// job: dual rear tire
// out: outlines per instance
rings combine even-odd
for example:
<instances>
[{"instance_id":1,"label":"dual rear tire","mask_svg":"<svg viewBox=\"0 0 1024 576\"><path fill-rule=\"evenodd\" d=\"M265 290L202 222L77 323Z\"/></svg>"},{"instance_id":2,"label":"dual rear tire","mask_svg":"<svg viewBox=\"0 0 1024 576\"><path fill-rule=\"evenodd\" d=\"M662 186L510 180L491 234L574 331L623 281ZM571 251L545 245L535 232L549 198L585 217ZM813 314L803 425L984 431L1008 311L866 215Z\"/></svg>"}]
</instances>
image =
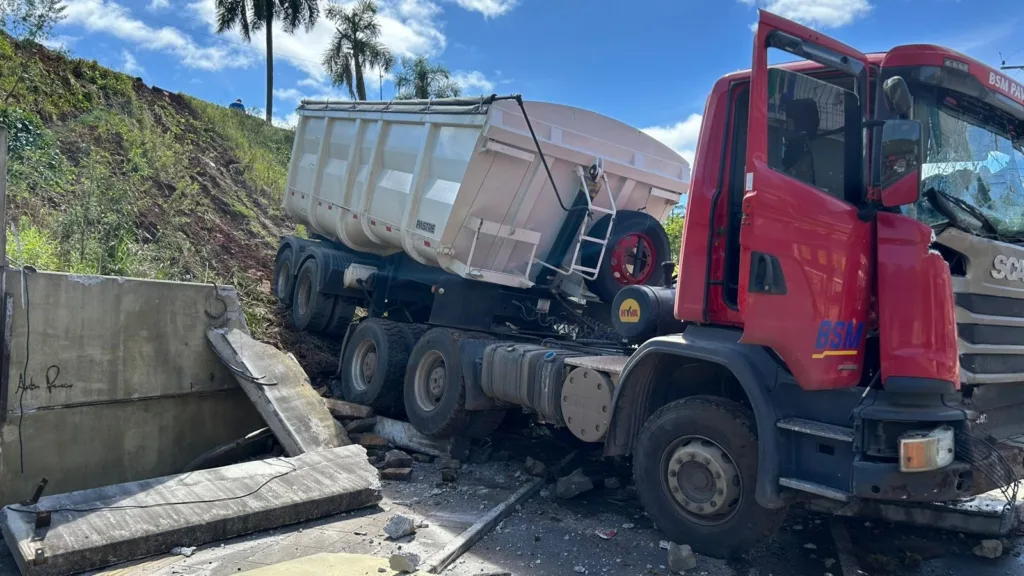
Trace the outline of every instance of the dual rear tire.
<instances>
[{"instance_id":1,"label":"dual rear tire","mask_svg":"<svg viewBox=\"0 0 1024 576\"><path fill-rule=\"evenodd\" d=\"M275 265L272 289L279 302L289 307L288 317L295 330L326 334L330 336L340 336L344 334L356 311L357 304L349 299L334 296L323 291L320 281L319 263L315 257L309 257L299 263L297 274L292 269L294 262L292 247L285 247L278 254Z\"/></svg>"},{"instance_id":2,"label":"dual rear tire","mask_svg":"<svg viewBox=\"0 0 1024 576\"><path fill-rule=\"evenodd\" d=\"M465 408L465 381L459 343L465 335L459 331L442 328L427 330L420 326L373 318L362 321L353 331L343 352L341 377L335 381L335 394L349 401L371 406L378 412L395 415L404 414L417 431L428 436L463 436L473 438L488 437L499 427L505 415L505 410L470 411Z\"/></svg>"}]
</instances>

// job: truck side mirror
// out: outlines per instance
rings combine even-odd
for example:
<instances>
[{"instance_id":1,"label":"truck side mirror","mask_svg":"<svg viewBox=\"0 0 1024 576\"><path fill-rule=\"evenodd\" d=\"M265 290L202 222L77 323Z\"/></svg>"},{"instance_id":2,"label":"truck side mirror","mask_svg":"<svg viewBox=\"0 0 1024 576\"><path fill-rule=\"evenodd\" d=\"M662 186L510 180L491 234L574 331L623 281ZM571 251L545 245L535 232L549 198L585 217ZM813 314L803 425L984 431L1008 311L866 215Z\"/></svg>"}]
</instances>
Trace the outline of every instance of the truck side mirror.
<instances>
[{"instance_id":1,"label":"truck side mirror","mask_svg":"<svg viewBox=\"0 0 1024 576\"><path fill-rule=\"evenodd\" d=\"M899 117L903 118L907 117L912 107L912 100L909 89L904 79L899 76L895 76L886 80L883 85L883 90L889 109L896 113Z\"/></svg>"},{"instance_id":2,"label":"truck side mirror","mask_svg":"<svg viewBox=\"0 0 1024 576\"><path fill-rule=\"evenodd\" d=\"M881 200L884 207L896 207L916 203L920 196L921 172L923 161L923 140L921 123L916 120L890 119L883 123L881 141Z\"/></svg>"}]
</instances>

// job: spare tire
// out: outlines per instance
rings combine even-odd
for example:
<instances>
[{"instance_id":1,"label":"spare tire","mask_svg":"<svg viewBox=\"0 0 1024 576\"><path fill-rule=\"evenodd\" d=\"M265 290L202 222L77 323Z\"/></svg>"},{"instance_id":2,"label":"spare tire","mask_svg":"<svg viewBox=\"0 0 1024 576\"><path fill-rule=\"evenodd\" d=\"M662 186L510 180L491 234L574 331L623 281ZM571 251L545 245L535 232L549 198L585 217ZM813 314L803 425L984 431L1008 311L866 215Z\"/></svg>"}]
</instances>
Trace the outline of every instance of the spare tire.
<instances>
[{"instance_id":1,"label":"spare tire","mask_svg":"<svg viewBox=\"0 0 1024 576\"><path fill-rule=\"evenodd\" d=\"M597 277L587 282L589 289L604 302L610 304L623 287L633 285L664 286L666 279L666 271L663 263L673 260L668 236L661 224L653 217L645 212L631 211L619 211L616 216L602 261L598 264L598 259L601 255L601 246L593 243L585 243L581 261L584 267L598 269ZM611 218L609 214L596 221L587 233L589 237L602 238L606 236Z\"/></svg>"}]
</instances>

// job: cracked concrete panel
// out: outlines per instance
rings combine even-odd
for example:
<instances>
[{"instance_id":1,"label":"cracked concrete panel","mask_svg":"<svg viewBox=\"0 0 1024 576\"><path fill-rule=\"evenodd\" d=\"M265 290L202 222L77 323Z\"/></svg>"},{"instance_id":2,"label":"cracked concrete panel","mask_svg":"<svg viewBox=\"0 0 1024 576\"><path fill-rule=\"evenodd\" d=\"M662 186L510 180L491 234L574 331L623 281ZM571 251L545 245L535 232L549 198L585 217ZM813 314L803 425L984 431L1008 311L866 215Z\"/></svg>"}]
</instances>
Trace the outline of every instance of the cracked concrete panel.
<instances>
[{"instance_id":1,"label":"cracked concrete panel","mask_svg":"<svg viewBox=\"0 0 1024 576\"><path fill-rule=\"evenodd\" d=\"M381 484L376 470L367 462L365 448L354 445L287 458L277 458L41 498L37 506L12 505L3 510L3 534L24 576L43 576L76 573L142 557L164 553L176 547L193 546L374 505L382 499ZM42 539L35 539L35 509L52 511L51 525Z\"/></svg>"},{"instance_id":2,"label":"cracked concrete panel","mask_svg":"<svg viewBox=\"0 0 1024 576\"><path fill-rule=\"evenodd\" d=\"M228 366L240 385L273 432L287 454L294 456L302 453L348 445L349 441L344 429L327 410L321 398L312 387L306 373L293 357L270 345L256 341L240 330L233 328L212 328L206 334L220 359Z\"/></svg>"},{"instance_id":3,"label":"cracked concrete panel","mask_svg":"<svg viewBox=\"0 0 1024 576\"><path fill-rule=\"evenodd\" d=\"M247 330L235 290L226 286L10 270L4 274L10 335L9 368L0 389L0 505L29 498L42 476L49 479L48 493L71 491L177 473L194 458L213 447L235 440L265 425L208 344L205 333L211 325Z\"/></svg>"}]
</instances>

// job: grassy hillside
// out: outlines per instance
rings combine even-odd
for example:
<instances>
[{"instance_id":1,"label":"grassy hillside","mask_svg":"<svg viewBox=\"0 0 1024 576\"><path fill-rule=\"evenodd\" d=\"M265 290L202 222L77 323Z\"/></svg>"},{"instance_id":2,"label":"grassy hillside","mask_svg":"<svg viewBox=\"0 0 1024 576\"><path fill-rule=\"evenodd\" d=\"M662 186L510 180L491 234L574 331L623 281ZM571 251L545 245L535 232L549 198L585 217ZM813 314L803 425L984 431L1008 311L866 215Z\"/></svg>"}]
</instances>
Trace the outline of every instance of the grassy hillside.
<instances>
[{"instance_id":1,"label":"grassy hillside","mask_svg":"<svg viewBox=\"0 0 1024 576\"><path fill-rule=\"evenodd\" d=\"M8 256L11 261L49 270L231 284L240 292L253 335L294 350L301 359L329 364L334 355L329 343L299 341L281 325L269 288L278 235L294 230L279 211L292 142L293 132L269 126L259 119L188 97L145 86L142 81L87 61L52 52L34 43L16 41L0 32L0 121L10 129Z\"/></svg>"}]
</instances>

